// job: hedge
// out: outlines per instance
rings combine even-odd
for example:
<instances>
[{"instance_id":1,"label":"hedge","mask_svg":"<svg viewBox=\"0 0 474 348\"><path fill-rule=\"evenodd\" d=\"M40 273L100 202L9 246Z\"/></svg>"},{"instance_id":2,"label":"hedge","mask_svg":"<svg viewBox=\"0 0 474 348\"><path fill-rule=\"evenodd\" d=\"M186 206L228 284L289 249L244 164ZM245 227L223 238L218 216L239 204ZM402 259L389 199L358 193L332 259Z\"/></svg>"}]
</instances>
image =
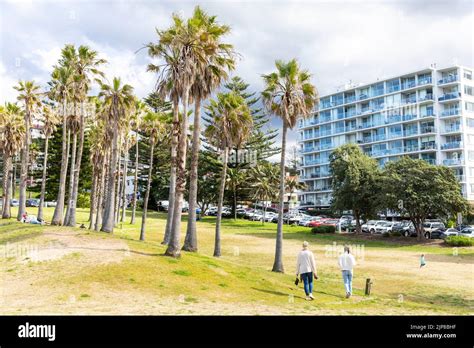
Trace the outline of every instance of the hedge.
<instances>
[{"instance_id":1,"label":"hedge","mask_svg":"<svg viewBox=\"0 0 474 348\"><path fill-rule=\"evenodd\" d=\"M450 236L445 239L445 243L452 246L473 246L474 244L473 238L468 237L464 236Z\"/></svg>"},{"instance_id":2,"label":"hedge","mask_svg":"<svg viewBox=\"0 0 474 348\"><path fill-rule=\"evenodd\" d=\"M336 227L332 225L320 225L322 226L313 227L311 231L313 233L335 233L336 231Z\"/></svg>"}]
</instances>

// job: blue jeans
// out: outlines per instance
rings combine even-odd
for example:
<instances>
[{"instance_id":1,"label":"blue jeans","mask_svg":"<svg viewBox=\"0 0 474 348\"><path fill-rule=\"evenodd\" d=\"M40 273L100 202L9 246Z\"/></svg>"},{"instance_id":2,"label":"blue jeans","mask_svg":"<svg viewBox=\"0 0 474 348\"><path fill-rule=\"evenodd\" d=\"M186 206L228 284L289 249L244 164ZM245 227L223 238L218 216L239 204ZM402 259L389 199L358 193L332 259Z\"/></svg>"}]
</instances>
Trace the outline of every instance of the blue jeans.
<instances>
[{"instance_id":1,"label":"blue jeans","mask_svg":"<svg viewBox=\"0 0 474 348\"><path fill-rule=\"evenodd\" d=\"M346 291L346 293L352 294L352 280L353 276L352 271L347 270L343 270L342 273L342 275Z\"/></svg>"},{"instance_id":2,"label":"blue jeans","mask_svg":"<svg viewBox=\"0 0 474 348\"><path fill-rule=\"evenodd\" d=\"M313 273L311 272L307 272L309 273L303 273L302 272L301 277L304 283L304 287L305 293L307 296L312 293L313 287Z\"/></svg>"}]
</instances>

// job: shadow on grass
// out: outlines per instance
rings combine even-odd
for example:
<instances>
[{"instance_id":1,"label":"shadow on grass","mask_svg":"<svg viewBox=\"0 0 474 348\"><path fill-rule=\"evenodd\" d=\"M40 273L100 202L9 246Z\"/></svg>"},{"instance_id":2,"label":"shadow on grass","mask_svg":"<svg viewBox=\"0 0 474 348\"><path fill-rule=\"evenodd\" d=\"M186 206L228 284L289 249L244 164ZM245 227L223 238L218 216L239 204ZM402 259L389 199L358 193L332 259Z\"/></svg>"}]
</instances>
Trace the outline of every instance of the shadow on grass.
<instances>
[{"instance_id":1,"label":"shadow on grass","mask_svg":"<svg viewBox=\"0 0 474 348\"><path fill-rule=\"evenodd\" d=\"M436 305L440 307L457 307L465 309L470 309L474 308L474 301L472 300L466 299L458 295L452 294L442 294L436 295L422 294L420 295L408 294L404 295L404 299L415 303L430 305L428 306ZM391 296L395 299L399 297L400 293L392 293L388 296Z\"/></svg>"},{"instance_id":2,"label":"shadow on grass","mask_svg":"<svg viewBox=\"0 0 474 348\"><path fill-rule=\"evenodd\" d=\"M445 262L450 263L469 264L474 265L474 252L471 253L454 256L455 255L440 255L430 254L426 256L427 263L428 262Z\"/></svg>"},{"instance_id":3,"label":"shadow on grass","mask_svg":"<svg viewBox=\"0 0 474 348\"><path fill-rule=\"evenodd\" d=\"M273 295L285 297L292 295L296 298L306 299L305 298L305 297L297 295L295 295L291 293L285 293L278 291L262 289L251 287L251 289L261 292ZM291 289L294 290L298 290L296 289Z\"/></svg>"}]
</instances>

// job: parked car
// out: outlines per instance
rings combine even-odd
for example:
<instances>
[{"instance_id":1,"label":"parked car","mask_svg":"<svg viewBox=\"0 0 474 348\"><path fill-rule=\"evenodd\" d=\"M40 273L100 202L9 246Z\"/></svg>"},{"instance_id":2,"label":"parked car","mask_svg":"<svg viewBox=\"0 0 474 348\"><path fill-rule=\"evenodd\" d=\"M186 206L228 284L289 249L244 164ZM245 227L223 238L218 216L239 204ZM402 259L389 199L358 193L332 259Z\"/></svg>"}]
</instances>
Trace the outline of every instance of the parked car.
<instances>
[{"instance_id":1,"label":"parked car","mask_svg":"<svg viewBox=\"0 0 474 348\"><path fill-rule=\"evenodd\" d=\"M289 224L293 224L298 225L300 221L309 216L305 214L297 214L295 215L289 219Z\"/></svg>"},{"instance_id":2,"label":"parked car","mask_svg":"<svg viewBox=\"0 0 474 348\"><path fill-rule=\"evenodd\" d=\"M16 199L11 199L10 202L10 204L12 207L19 206L19 201Z\"/></svg>"},{"instance_id":3,"label":"parked car","mask_svg":"<svg viewBox=\"0 0 474 348\"><path fill-rule=\"evenodd\" d=\"M319 221L320 219L319 217L313 216L307 216L300 220L298 224L301 226L303 226L308 227L310 222L315 221Z\"/></svg>"},{"instance_id":4,"label":"parked car","mask_svg":"<svg viewBox=\"0 0 474 348\"><path fill-rule=\"evenodd\" d=\"M56 207L57 203L56 201L50 201L45 203L46 207Z\"/></svg>"},{"instance_id":5,"label":"parked car","mask_svg":"<svg viewBox=\"0 0 474 348\"><path fill-rule=\"evenodd\" d=\"M39 207L39 199L27 199L25 203L26 205L26 207Z\"/></svg>"},{"instance_id":6,"label":"parked car","mask_svg":"<svg viewBox=\"0 0 474 348\"><path fill-rule=\"evenodd\" d=\"M430 238L433 239L444 239L452 235L458 235L459 231L454 228L441 228L431 231L431 235Z\"/></svg>"},{"instance_id":7,"label":"parked car","mask_svg":"<svg viewBox=\"0 0 474 348\"><path fill-rule=\"evenodd\" d=\"M455 236L459 235L460 231L459 231L455 228L449 228L444 231L443 232L441 238L444 239L450 236Z\"/></svg>"},{"instance_id":8,"label":"parked car","mask_svg":"<svg viewBox=\"0 0 474 348\"><path fill-rule=\"evenodd\" d=\"M474 227L471 226L471 227L464 228L463 230L459 232L458 236L464 236L472 238L474 238Z\"/></svg>"},{"instance_id":9,"label":"parked car","mask_svg":"<svg viewBox=\"0 0 474 348\"><path fill-rule=\"evenodd\" d=\"M431 239L431 235L433 231L440 229L445 229L445 225L441 222L426 222L423 224L424 236L427 239Z\"/></svg>"},{"instance_id":10,"label":"parked car","mask_svg":"<svg viewBox=\"0 0 474 348\"><path fill-rule=\"evenodd\" d=\"M402 220L404 221L399 221L395 223L392 227L392 231L394 232L398 232L404 236L407 237L411 236L414 237L417 235L413 224L412 222L407 220Z\"/></svg>"},{"instance_id":11,"label":"parked car","mask_svg":"<svg viewBox=\"0 0 474 348\"><path fill-rule=\"evenodd\" d=\"M373 233L379 234L383 234L392 232L392 229L396 222L390 221L382 221L375 224L375 232Z\"/></svg>"},{"instance_id":12,"label":"parked car","mask_svg":"<svg viewBox=\"0 0 474 348\"><path fill-rule=\"evenodd\" d=\"M266 212L265 217L265 222L271 222L274 217L276 216L278 219L278 214L274 212Z\"/></svg>"},{"instance_id":13,"label":"parked car","mask_svg":"<svg viewBox=\"0 0 474 348\"><path fill-rule=\"evenodd\" d=\"M372 234L376 232L376 228L386 221L384 220L370 220L366 223L362 225L362 230L363 232L372 233Z\"/></svg>"}]
</instances>

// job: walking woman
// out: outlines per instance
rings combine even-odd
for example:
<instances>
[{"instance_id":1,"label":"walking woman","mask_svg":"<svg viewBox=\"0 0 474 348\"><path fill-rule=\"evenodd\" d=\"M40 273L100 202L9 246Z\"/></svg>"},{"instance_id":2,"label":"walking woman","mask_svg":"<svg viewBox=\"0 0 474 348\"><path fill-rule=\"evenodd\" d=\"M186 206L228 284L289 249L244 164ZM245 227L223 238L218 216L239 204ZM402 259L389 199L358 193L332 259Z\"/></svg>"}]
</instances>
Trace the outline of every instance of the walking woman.
<instances>
[{"instance_id":1,"label":"walking woman","mask_svg":"<svg viewBox=\"0 0 474 348\"><path fill-rule=\"evenodd\" d=\"M353 269L356 263L354 256L350 252L350 248L347 246L344 247L344 252L339 258L339 265L342 272L342 276L346 292L346 298L349 298L352 294L352 287Z\"/></svg>"},{"instance_id":2,"label":"walking woman","mask_svg":"<svg viewBox=\"0 0 474 348\"><path fill-rule=\"evenodd\" d=\"M298 253L296 271L297 271L296 276L300 275L302 280L304 283L304 288L306 295L306 300L315 300L312 293L313 287L313 277L318 280L316 269L316 264L314 256L312 252L308 248L309 245L307 241L304 241L302 250Z\"/></svg>"}]
</instances>

